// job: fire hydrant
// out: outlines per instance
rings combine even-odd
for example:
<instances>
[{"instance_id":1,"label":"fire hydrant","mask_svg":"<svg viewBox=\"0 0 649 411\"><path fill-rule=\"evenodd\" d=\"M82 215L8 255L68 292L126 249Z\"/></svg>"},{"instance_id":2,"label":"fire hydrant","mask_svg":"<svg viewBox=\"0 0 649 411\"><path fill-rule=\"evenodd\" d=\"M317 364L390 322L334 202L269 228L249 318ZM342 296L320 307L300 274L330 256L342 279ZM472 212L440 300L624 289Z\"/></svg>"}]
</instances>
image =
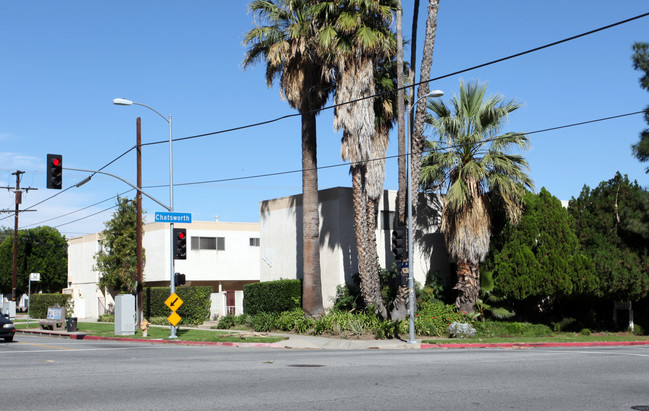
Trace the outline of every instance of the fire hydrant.
<instances>
[{"instance_id":1,"label":"fire hydrant","mask_svg":"<svg viewBox=\"0 0 649 411\"><path fill-rule=\"evenodd\" d=\"M148 333L148 329L150 324L147 320L143 320L140 327L142 331L142 335L143 337L147 337Z\"/></svg>"}]
</instances>

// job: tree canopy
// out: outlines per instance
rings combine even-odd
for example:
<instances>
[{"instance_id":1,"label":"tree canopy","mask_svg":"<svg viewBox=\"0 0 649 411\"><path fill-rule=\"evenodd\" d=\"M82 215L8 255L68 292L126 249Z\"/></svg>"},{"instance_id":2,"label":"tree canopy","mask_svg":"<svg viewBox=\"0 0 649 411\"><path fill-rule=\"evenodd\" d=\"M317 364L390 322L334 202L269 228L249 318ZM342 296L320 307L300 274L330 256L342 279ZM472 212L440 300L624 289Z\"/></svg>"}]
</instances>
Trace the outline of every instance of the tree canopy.
<instances>
[{"instance_id":1,"label":"tree canopy","mask_svg":"<svg viewBox=\"0 0 649 411\"><path fill-rule=\"evenodd\" d=\"M423 159L421 182L424 188L445 195L442 213L441 229L444 234L447 249L452 260L456 262L458 282L455 288L459 291L456 303L459 310L472 312L479 295L479 263L483 261L488 251L491 234L491 217L489 211L489 193L501 199L507 212L514 221L520 212L521 200L526 187L533 187L533 182L527 174L527 162L522 155L509 153L515 149L526 150L528 143L527 137L521 133L499 134L510 113L518 109L522 105L514 100L505 101L501 95L485 97L486 85L475 82L468 84L460 81L460 94L452 97L450 106L440 100L431 100L427 106L433 113L428 119L438 138L427 145L430 151Z\"/></svg>"},{"instance_id":2,"label":"tree canopy","mask_svg":"<svg viewBox=\"0 0 649 411\"><path fill-rule=\"evenodd\" d=\"M136 276L137 266L136 245L137 241L136 234L136 203L126 198L117 197L117 204L118 208L113 214L111 219L105 223L105 230L102 231L100 241L102 250L96 254L96 270L100 272L101 276L98 284L100 288L108 287L117 292L123 291L133 293L136 289Z\"/></svg>"},{"instance_id":3,"label":"tree canopy","mask_svg":"<svg viewBox=\"0 0 649 411\"><path fill-rule=\"evenodd\" d=\"M603 294L618 301L635 301L649 294L649 193L641 188L636 182L630 182L627 176L618 173L610 180L602 182L594 190L585 185L579 197L570 201L569 210L574 219L575 232L585 252L592 260L601 283L600 288Z\"/></svg>"},{"instance_id":4,"label":"tree canopy","mask_svg":"<svg viewBox=\"0 0 649 411\"><path fill-rule=\"evenodd\" d=\"M598 283L592 262L580 249L578 239L572 228L570 215L558 199L543 188L537 195L529 192L525 195L523 212L518 223L507 222L500 233L496 235L491 245L491 251L482 268L489 276L493 276L496 290L511 300L532 300L538 302L549 297L559 297L594 294L597 290Z\"/></svg>"},{"instance_id":5,"label":"tree canopy","mask_svg":"<svg viewBox=\"0 0 649 411\"><path fill-rule=\"evenodd\" d=\"M649 43L636 42L633 47L634 55L632 56L632 60L634 69L641 71L643 74L640 79L640 84L643 89L649 91ZM646 129L641 132L639 142L632 146L633 153L641 162L645 162L649 161L649 129ZM645 120L649 125L649 107L647 107L644 112ZM649 174L649 166L645 171Z\"/></svg>"},{"instance_id":6,"label":"tree canopy","mask_svg":"<svg viewBox=\"0 0 649 411\"><path fill-rule=\"evenodd\" d=\"M41 273L41 282L32 282L32 291L42 291L48 293L61 292L67 285L67 239L54 228L46 226L42 226L30 229L18 231L17 264L17 278L16 290L17 296L29 291L29 273ZM13 269L13 235L7 235L0 244L0 292L7 294L11 293Z\"/></svg>"}]
</instances>

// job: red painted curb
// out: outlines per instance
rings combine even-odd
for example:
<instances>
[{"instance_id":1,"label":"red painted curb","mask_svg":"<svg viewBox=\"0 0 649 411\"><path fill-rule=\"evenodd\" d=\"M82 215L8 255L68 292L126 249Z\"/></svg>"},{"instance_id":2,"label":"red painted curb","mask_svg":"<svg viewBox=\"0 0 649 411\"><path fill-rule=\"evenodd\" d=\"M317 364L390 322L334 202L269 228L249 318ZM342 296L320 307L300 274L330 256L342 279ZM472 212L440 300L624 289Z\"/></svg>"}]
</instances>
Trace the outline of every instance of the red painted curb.
<instances>
[{"instance_id":1,"label":"red painted curb","mask_svg":"<svg viewBox=\"0 0 649 411\"><path fill-rule=\"evenodd\" d=\"M459 343L437 344L425 344L423 343L419 346L423 349L436 348L524 348L547 347L580 347L603 346L619 346L642 345L649 345L649 341L622 341L618 342L576 342L554 343Z\"/></svg>"}]
</instances>

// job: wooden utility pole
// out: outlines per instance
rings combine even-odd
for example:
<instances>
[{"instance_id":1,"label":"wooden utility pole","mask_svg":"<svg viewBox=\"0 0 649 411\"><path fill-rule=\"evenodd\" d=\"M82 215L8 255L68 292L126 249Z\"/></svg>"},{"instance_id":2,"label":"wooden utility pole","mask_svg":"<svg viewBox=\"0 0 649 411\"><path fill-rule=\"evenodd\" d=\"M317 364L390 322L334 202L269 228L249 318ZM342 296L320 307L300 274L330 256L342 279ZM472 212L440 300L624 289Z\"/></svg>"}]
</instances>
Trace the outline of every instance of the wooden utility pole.
<instances>
[{"instance_id":1,"label":"wooden utility pole","mask_svg":"<svg viewBox=\"0 0 649 411\"><path fill-rule=\"evenodd\" d=\"M18 170L16 172L11 174L16 176L16 187L0 187L1 188L10 190L14 190L15 198L15 210L12 211L15 213L15 219L13 243L13 259L12 282L12 286L11 301L16 301L17 273L17 250L19 219L19 213L27 211L37 211L35 210L20 210L19 207L22 202L22 194L23 190L26 192L30 190L36 190L36 188L32 188L30 187L22 189L20 188L21 175L26 172ZM0 212L13 212L10 210L0 210Z\"/></svg>"}]
</instances>

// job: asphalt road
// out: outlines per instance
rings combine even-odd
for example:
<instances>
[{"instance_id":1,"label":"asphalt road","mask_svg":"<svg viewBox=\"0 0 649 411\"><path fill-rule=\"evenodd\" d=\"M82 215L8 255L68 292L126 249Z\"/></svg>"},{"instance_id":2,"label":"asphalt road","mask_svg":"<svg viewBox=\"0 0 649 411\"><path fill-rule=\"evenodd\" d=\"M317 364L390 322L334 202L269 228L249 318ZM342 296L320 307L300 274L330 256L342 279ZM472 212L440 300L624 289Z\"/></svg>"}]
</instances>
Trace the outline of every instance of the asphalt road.
<instances>
[{"instance_id":1,"label":"asphalt road","mask_svg":"<svg viewBox=\"0 0 649 411\"><path fill-rule=\"evenodd\" d=\"M0 410L203 410L224 409L247 410L387 410L400 409L423 410L614 410L649 409L649 346L578 348L415 350L300 350L171 345L163 344L72 340L19 335L14 343L0 343Z\"/></svg>"}]
</instances>

